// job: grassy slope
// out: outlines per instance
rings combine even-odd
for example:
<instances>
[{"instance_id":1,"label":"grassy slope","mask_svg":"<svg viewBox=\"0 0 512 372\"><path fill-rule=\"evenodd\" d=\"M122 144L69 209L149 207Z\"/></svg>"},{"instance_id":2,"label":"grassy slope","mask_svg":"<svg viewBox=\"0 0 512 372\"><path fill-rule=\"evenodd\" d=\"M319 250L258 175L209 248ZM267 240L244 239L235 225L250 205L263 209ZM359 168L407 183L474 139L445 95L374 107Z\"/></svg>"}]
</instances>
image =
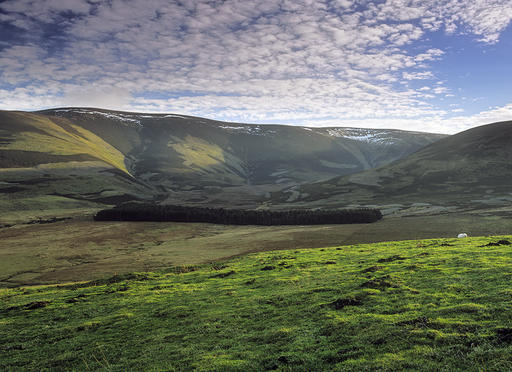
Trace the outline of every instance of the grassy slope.
<instances>
[{"instance_id":1,"label":"grassy slope","mask_svg":"<svg viewBox=\"0 0 512 372\"><path fill-rule=\"evenodd\" d=\"M512 290L509 285L512 274L512 251L509 245L483 246L512 236L490 238L446 239L394 242L331 248L257 253L213 265L176 269L161 273L143 274L71 286L18 288L0 291L0 369L53 370L57 369L150 370L180 370L243 371L273 369L288 371L307 370L433 370L502 371L512 369Z\"/></svg>"},{"instance_id":2,"label":"grassy slope","mask_svg":"<svg viewBox=\"0 0 512 372\"><path fill-rule=\"evenodd\" d=\"M510 205L509 187L512 168L512 151L510 145L512 138L512 120L480 126L437 141L408 156L388 165L351 175L338 177L325 181L301 185L299 190L302 194L301 199L313 205L326 205L331 204L342 205L350 203L370 204L427 202L437 205L478 206L493 205ZM281 194L275 193L275 202L283 202L289 197L289 193Z\"/></svg>"},{"instance_id":3,"label":"grassy slope","mask_svg":"<svg viewBox=\"0 0 512 372\"><path fill-rule=\"evenodd\" d=\"M45 154L60 155L70 155L85 154L102 161L128 174L128 172L124 163L124 155L118 150L93 133L62 118L57 119L35 114L19 112L0 112L2 123L1 129L8 134L7 143L0 146L4 150L27 151L37 151Z\"/></svg>"},{"instance_id":4,"label":"grassy slope","mask_svg":"<svg viewBox=\"0 0 512 372\"><path fill-rule=\"evenodd\" d=\"M9 111L0 111L0 224L33 219L40 216L74 214L81 209L85 212L99 209L105 204L117 204L114 197L121 199L151 198L153 190L135 181L125 165L125 157L122 152L93 132L63 117L52 117L31 113Z\"/></svg>"}]
</instances>

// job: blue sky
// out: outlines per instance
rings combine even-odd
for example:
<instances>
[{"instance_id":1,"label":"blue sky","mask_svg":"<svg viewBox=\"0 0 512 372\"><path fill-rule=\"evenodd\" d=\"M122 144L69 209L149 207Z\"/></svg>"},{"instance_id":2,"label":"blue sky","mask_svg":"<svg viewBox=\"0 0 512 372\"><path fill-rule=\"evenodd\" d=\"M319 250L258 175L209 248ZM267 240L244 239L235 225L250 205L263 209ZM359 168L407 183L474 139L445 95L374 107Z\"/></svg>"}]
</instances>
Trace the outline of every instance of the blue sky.
<instances>
[{"instance_id":1,"label":"blue sky","mask_svg":"<svg viewBox=\"0 0 512 372\"><path fill-rule=\"evenodd\" d=\"M454 133L474 126L512 118L512 2L508 0L279 0L252 1L240 0L179 0L0 0L0 109L34 110L51 107L86 106L149 112L168 112L200 116L228 121L318 126L340 126L388 128Z\"/></svg>"}]
</instances>

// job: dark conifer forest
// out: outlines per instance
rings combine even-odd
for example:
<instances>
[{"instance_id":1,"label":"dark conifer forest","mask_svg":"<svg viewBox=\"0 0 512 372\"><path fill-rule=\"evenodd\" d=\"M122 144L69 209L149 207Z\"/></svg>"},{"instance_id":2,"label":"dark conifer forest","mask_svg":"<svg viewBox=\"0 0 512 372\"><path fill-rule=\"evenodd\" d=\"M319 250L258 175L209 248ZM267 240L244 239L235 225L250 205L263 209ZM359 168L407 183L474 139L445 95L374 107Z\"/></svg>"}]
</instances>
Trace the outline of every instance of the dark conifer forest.
<instances>
[{"instance_id":1,"label":"dark conifer forest","mask_svg":"<svg viewBox=\"0 0 512 372\"><path fill-rule=\"evenodd\" d=\"M200 222L235 225L304 225L368 223L375 222L382 218L381 212L377 209L366 208L362 209L318 210L294 210L280 211L258 210L246 210L215 208L195 207L171 205L129 204L109 209L101 210L93 217L97 221L152 221L185 222Z\"/></svg>"}]
</instances>

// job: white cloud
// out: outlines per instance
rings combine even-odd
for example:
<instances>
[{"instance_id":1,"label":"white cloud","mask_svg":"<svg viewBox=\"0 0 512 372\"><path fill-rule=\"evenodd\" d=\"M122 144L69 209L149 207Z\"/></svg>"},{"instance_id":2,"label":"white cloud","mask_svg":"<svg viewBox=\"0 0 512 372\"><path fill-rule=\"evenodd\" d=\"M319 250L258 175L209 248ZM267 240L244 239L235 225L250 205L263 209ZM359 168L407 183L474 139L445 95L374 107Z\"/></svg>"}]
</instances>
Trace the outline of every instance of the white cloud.
<instances>
[{"instance_id":1,"label":"white cloud","mask_svg":"<svg viewBox=\"0 0 512 372\"><path fill-rule=\"evenodd\" d=\"M91 106L148 111L171 111L235 121L295 121L299 124L336 123L341 126L355 121L364 126L382 124L395 126L428 123L427 130L438 130L449 113L432 105L429 101L437 95L452 96L449 89L435 79L431 63L444 57L444 51L419 42L431 31L444 30L454 34L469 33L481 43L495 43L512 18L512 4L507 0L389 0L383 3L357 2L363 10L357 14L355 1L270 0L258 3L239 0L211 1L188 0L180 2L160 0L104 1L69 0L8 0L0 3L1 21L28 30L20 40L7 46L0 55L0 108L25 109L67 105ZM410 88L415 80L432 80L417 89ZM59 35L47 40L43 37L48 33Z\"/></svg>"},{"instance_id":2,"label":"white cloud","mask_svg":"<svg viewBox=\"0 0 512 372\"><path fill-rule=\"evenodd\" d=\"M497 122L504 121L508 121L512 120L512 103L507 105L499 107L492 108L486 111L484 111L475 115L467 116L459 116L449 119L450 126L454 129L453 132L455 132L477 126Z\"/></svg>"},{"instance_id":3,"label":"white cloud","mask_svg":"<svg viewBox=\"0 0 512 372\"><path fill-rule=\"evenodd\" d=\"M414 72L410 73L405 71L402 75L403 75L403 79L408 80L420 80L431 79L435 77L431 71L418 72Z\"/></svg>"}]
</instances>

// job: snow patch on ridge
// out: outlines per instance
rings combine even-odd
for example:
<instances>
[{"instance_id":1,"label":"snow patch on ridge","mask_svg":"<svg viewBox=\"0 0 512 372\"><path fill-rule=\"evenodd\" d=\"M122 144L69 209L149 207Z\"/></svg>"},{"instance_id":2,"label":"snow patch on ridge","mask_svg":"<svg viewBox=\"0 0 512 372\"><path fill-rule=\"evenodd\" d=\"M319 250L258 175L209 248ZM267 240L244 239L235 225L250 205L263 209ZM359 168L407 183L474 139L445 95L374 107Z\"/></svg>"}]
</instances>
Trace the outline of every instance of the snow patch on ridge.
<instances>
[{"instance_id":1,"label":"snow patch on ridge","mask_svg":"<svg viewBox=\"0 0 512 372\"><path fill-rule=\"evenodd\" d=\"M140 115L115 113L104 112L92 110L78 109L60 109L55 111L56 113L61 112L71 112L79 114L96 115L102 116L107 118L116 120L121 122L126 125L138 128L143 128L139 118L148 117L147 115Z\"/></svg>"},{"instance_id":2,"label":"snow patch on ridge","mask_svg":"<svg viewBox=\"0 0 512 372\"><path fill-rule=\"evenodd\" d=\"M276 132L277 131L269 130L264 130L261 126L257 125L238 126L228 125L219 125L219 128L226 129L230 131L237 131L252 135L265 136L271 134L275 134Z\"/></svg>"},{"instance_id":3,"label":"snow patch on ridge","mask_svg":"<svg viewBox=\"0 0 512 372\"><path fill-rule=\"evenodd\" d=\"M395 139L390 131L382 130L377 130L357 128L325 128L325 133L330 136L334 137L351 139L352 140L370 143L384 144L392 144L396 142L396 137Z\"/></svg>"},{"instance_id":4,"label":"snow patch on ridge","mask_svg":"<svg viewBox=\"0 0 512 372\"><path fill-rule=\"evenodd\" d=\"M167 118L176 118L187 119L186 117L178 115L173 114L169 114L162 117Z\"/></svg>"},{"instance_id":5,"label":"snow patch on ridge","mask_svg":"<svg viewBox=\"0 0 512 372\"><path fill-rule=\"evenodd\" d=\"M58 109L53 111L56 113L63 112L70 112L78 114L96 115L111 119L117 120L126 125L131 127L135 127L139 129L143 127L140 119L158 119L171 118L188 119L188 118L180 115L170 114L166 115L158 114L141 114L119 113L105 112L93 110L83 109Z\"/></svg>"}]
</instances>

